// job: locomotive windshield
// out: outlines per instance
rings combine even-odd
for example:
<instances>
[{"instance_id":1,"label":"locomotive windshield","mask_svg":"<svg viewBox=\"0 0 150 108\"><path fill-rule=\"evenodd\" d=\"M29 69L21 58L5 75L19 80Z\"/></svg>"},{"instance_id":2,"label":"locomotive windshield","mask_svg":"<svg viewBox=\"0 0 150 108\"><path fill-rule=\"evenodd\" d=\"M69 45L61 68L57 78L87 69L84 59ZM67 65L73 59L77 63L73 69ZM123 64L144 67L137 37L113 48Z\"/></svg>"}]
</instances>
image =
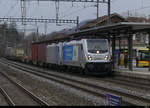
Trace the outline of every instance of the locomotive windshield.
<instances>
[{"instance_id":1,"label":"locomotive windshield","mask_svg":"<svg viewBox=\"0 0 150 108\"><path fill-rule=\"evenodd\" d=\"M89 54L90 53L104 53L108 52L108 44L106 39L88 39L87 42L87 46Z\"/></svg>"}]
</instances>

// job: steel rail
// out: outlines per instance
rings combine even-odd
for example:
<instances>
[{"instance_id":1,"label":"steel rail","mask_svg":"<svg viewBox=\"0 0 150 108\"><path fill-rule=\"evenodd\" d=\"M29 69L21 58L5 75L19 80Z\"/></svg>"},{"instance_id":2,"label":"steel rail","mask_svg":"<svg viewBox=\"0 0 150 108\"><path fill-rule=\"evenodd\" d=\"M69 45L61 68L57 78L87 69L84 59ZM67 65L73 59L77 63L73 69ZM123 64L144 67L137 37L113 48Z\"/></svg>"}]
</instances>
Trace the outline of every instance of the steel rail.
<instances>
[{"instance_id":1,"label":"steel rail","mask_svg":"<svg viewBox=\"0 0 150 108\"><path fill-rule=\"evenodd\" d=\"M35 72L30 70L32 69L28 70L26 69L30 67L23 68L25 67L21 65L17 66L17 63L16 65L10 64L14 67L18 69L22 70L26 72L31 73L38 76L43 77L47 79L55 81L60 83L63 84L70 86L74 88L82 90L87 92L90 93L94 94L96 96L106 97L105 94L100 93L93 91L90 90L82 87L83 86L91 87L97 89L103 90L104 91L111 92L117 94L126 96L132 98L137 99L137 97L139 101L140 100L144 101L143 100L147 102L150 102L150 100L147 99L142 97L142 100L141 98L140 96L139 98L138 96L123 92L116 90L111 88L111 89L107 87L101 86L99 86L95 85L80 81L71 79L70 78L66 78L61 76L55 75L41 71L37 70L35 70L42 73L39 73ZM74 85L73 85L69 83L69 84L63 81L61 81L58 79L69 80L71 82L75 82L78 84ZM133 105L133 104L124 100L122 101L127 104ZM56 78L52 78L52 76L54 77ZM8 62L7 64L9 64ZM32 70L34 70L33 68Z\"/></svg>"},{"instance_id":2,"label":"steel rail","mask_svg":"<svg viewBox=\"0 0 150 108\"><path fill-rule=\"evenodd\" d=\"M66 85L68 85L72 87L77 88L81 90L83 90L87 92L89 92L96 95L97 97L97 95L100 96L104 96L102 97L106 96L103 94L97 93L94 91L88 90L84 88L83 89L81 85L80 87L76 85L72 85L65 82L63 82L59 80L60 78L64 80L67 80L78 83L79 85L83 84L82 85L95 88L98 89L99 89L110 92L121 95L123 95L123 96L138 100L149 103L150 101L150 99L148 98L147 98L140 96L132 94L125 92L119 91L112 88L111 89L106 87L100 86L95 85L84 82L71 79L63 77L56 75L52 75L54 74L47 73L43 71L32 69L32 71L27 69L28 68L30 67L26 67L26 69L25 68L24 69L22 65L16 66L12 64L11 64L12 66L18 69L22 70L26 72L32 73L32 74L40 76L45 78L48 79L56 81L60 83L62 83ZM130 103L124 100L123 100L124 102L129 104L133 104L134 103ZM36 71L40 72L42 73L33 72ZM50 76L52 77L52 76L56 78L50 78Z\"/></svg>"},{"instance_id":3,"label":"steel rail","mask_svg":"<svg viewBox=\"0 0 150 108\"><path fill-rule=\"evenodd\" d=\"M15 106L15 104L12 100L4 89L0 87L0 91L3 96L6 100L7 103L11 106Z\"/></svg>"},{"instance_id":4,"label":"steel rail","mask_svg":"<svg viewBox=\"0 0 150 108\"><path fill-rule=\"evenodd\" d=\"M142 82L135 83L135 82L124 79L120 80L117 78L113 79L103 79L103 81L110 82L117 84L124 85L137 88L141 89L150 90L150 88L149 84L141 83ZM118 83L118 81L119 81L119 82Z\"/></svg>"},{"instance_id":5,"label":"steel rail","mask_svg":"<svg viewBox=\"0 0 150 108\"><path fill-rule=\"evenodd\" d=\"M8 80L21 89L27 94L35 101L40 104L44 106L49 106L49 104L38 97L31 92L25 88L20 84L14 81L9 77L5 74L1 72L2 75L8 79Z\"/></svg>"}]
</instances>

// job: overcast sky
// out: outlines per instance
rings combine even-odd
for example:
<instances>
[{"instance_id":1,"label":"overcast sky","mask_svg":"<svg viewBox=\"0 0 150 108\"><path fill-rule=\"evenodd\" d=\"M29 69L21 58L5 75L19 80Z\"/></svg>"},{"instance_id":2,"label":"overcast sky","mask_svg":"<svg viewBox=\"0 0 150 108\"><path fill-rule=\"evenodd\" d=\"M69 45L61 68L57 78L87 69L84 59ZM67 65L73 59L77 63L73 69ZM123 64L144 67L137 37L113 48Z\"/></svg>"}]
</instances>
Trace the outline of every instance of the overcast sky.
<instances>
[{"instance_id":1,"label":"overcast sky","mask_svg":"<svg viewBox=\"0 0 150 108\"><path fill-rule=\"evenodd\" d=\"M66 19L76 19L77 16L79 16L79 18L80 22L85 20L92 19L96 18L96 7L94 7L95 3L82 3L60 2L60 7L59 18ZM111 13L118 12L116 13L123 14L123 16L125 12L129 11L132 13L138 13L142 16L146 15L146 16L150 15L150 0L111 0ZM38 2L40 3L36 2L31 1L33 2L27 2L27 17L38 18L56 18L55 7L55 2ZM20 4L21 4L19 0L0 0L0 8L1 12L0 17L21 17L21 8ZM31 28L36 29L38 26L40 34L41 33L49 33L51 32L60 30L64 28L70 28L76 25L72 24L61 24L61 26L56 26L56 24L46 24L48 25L42 24L33 24L35 23L29 25L28 24L26 28L31 29ZM100 16L106 15L107 13L107 5L105 4L100 4L99 15ZM22 28L23 26L20 24L18 24L18 28ZM45 31L45 29L47 25L47 29Z\"/></svg>"}]
</instances>

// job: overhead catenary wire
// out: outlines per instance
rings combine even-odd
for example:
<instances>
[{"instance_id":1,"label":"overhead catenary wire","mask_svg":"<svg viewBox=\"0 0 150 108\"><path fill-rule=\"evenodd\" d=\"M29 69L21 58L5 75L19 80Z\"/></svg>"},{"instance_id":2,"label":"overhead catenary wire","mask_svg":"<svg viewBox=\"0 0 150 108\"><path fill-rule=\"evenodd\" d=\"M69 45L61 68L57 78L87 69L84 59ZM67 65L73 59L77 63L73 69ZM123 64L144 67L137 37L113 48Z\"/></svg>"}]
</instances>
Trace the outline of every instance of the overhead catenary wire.
<instances>
[{"instance_id":1,"label":"overhead catenary wire","mask_svg":"<svg viewBox=\"0 0 150 108\"><path fill-rule=\"evenodd\" d=\"M66 14L60 17L66 17L77 13L82 11L87 8L95 6L96 5L89 5L89 6L81 8L70 13Z\"/></svg>"},{"instance_id":2,"label":"overhead catenary wire","mask_svg":"<svg viewBox=\"0 0 150 108\"><path fill-rule=\"evenodd\" d=\"M67 9L65 11L63 11L63 13L69 13L69 11L73 11L71 9L73 9L73 8L82 8L78 6L81 6L81 5L78 5L78 4L73 5L73 2L72 2L72 6L69 9ZM64 16L63 14L62 16ZM82 7L84 7L82 6Z\"/></svg>"},{"instance_id":3,"label":"overhead catenary wire","mask_svg":"<svg viewBox=\"0 0 150 108\"><path fill-rule=\"evenodd\" d=\"M94 5L86 6L84 2L84 7L78 10L67 14L69 14L63 15L63 17L69 16L74 14L80 12L85 9L96 5L95 4ZM74 4L74 2L71 2L72 3L72 6L75 6L73 5ZM15 8L15 5L14 8ZM96 0L95 0L96 1ZM95 3L95 2L94 2ZM16 4L17 5L17 4Z\"/></svg>"},{"instance_id":4,"label":"overhead catenary wire","mask_svg":"<svg viewBox=\"0 0 150 108\"><path fill-rule=\"evenodd\" d=\"M56 23L57 25L57 21L59 18L59 1L55 1L56 14Z\"/></svg>"},{"instance_id":5,"label":"overhead catenary wire","mask_svg":"<svg viewBox=\"0 0 150 108\"><path fill-rule=\"evenodd\" d=\"M127 13L130 13L130 12L137 12L145 9L150 8L150 5L144 6L145 3L144 3L144 0L141 0L140 3L141 6L139 8L135 8L135 9L129 9L127 11L123 11L119 13L126 13L127 12ZM120 0L111 0L112 2L111 3L115 3ZM120 1L121 1L121 0ZM145 0L146 1L146 0Z\"/></svg>"},{"instance_id":6,"label":"overhead catenary wire","mask_svg":"<svg viewBox=\"0 0 150 108\"><path fill-rule=\"evenodd\" d=\"M111 0L111 3L115 3L119 0Z\"/></svg>"},{"instance_id":7,"label":"overhead catenary wire","mask_svg":"<svg viewBox=\"0 0 150 108\"><path fill-rule=\"evenodd\" d=\"M16 7L19 2L18 0L14 5L12 5L4 17L9 16L7 15L11 13L9 12L13 12L11 11Z\"/></svg>"},{"instance_id":8,"label":"overhead catenary wire","mask_svg":"<svg viewBox=\"0 0 150 108\"><path fill-rule=\"evenodd\" d=\"M2 0L0 2L0 8L1 8L5 7L7 4L3 2L2 1ZM0 9L0 10L1 10L2 9Z\"/></svg>"},{"instance_id":9,"label":"overhead catenary wire","mask_svg":"<svg viewBox=\"0 0 150 108\"><path fill-rule=\"evenodd\" d=\"M142 10L148 8L150 8L150 4L149 6L143 6L140 8L129 10L130 11L137 11Z\"/></svg>"},{"instance_id":10,"label":"overhead catenary wire","mask_svg":"<svg viewBox=\"0 0 150 108\"><path fill-rule=\"evenodd\" d=\"M145 6L138 8L125 11L127 12L124 11L120 13L128 13L128 17L129 16L131 15L132 17L132 12L138 12L148 8L150 8L150 4L149 6ZM143 15L142 14L142 16L143 16Z\"/></svg>"}]
</instances>

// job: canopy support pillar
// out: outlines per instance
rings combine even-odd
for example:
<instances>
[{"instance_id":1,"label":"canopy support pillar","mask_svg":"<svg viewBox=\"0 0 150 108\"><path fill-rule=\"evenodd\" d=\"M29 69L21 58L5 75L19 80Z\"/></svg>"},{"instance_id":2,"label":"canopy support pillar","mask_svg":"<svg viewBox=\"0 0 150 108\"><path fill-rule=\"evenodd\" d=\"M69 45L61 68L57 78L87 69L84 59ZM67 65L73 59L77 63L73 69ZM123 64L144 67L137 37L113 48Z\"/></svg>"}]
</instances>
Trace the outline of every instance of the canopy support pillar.
<instances>
[{"instance_id":1,"label":"canopy support pillar","mask_svg":"<svg viewBox=\"0 0 150 108\"><path fill-rule=\"evenodd\" d=\"M119 39L119 43L118 56L118 66L120 66L120 57L121 47L120 40L120 36Z\"/></svg>"},{"instance_id":2,"label":"canopy support pillar","mask_svg":"<svg viewBox=\"0 0 150 108\"><path fill-rule=\"evenodd\" d=\"M112 56L113 66L113 70L115 67L115 35L113 35L112 42Z\"/></svg>"},{"instance_id":3,"label":"canopy support pillar","mask_svg":"<svg viewBox=\"0 0 150 108\"><path fill-rule=\"evenodd\" d=\"M148 32L149 38L149 72L150 70L150 32Z\"/></svg>"},{"instance_id":4,"label":"canopy support pillar","mask_svg":"<svg viewBox=\"0 0 150 108\"><path fill-rule=\"evenodd\" d=\"M129 34L128 41L128 59L129 57L128 61L129 69L131 72L133 69L133 62L132 64L133 60L133 52L132 54L133 50L133 42L132 37L133 39L133 34Z\"/></svg>"}]
</instances>

